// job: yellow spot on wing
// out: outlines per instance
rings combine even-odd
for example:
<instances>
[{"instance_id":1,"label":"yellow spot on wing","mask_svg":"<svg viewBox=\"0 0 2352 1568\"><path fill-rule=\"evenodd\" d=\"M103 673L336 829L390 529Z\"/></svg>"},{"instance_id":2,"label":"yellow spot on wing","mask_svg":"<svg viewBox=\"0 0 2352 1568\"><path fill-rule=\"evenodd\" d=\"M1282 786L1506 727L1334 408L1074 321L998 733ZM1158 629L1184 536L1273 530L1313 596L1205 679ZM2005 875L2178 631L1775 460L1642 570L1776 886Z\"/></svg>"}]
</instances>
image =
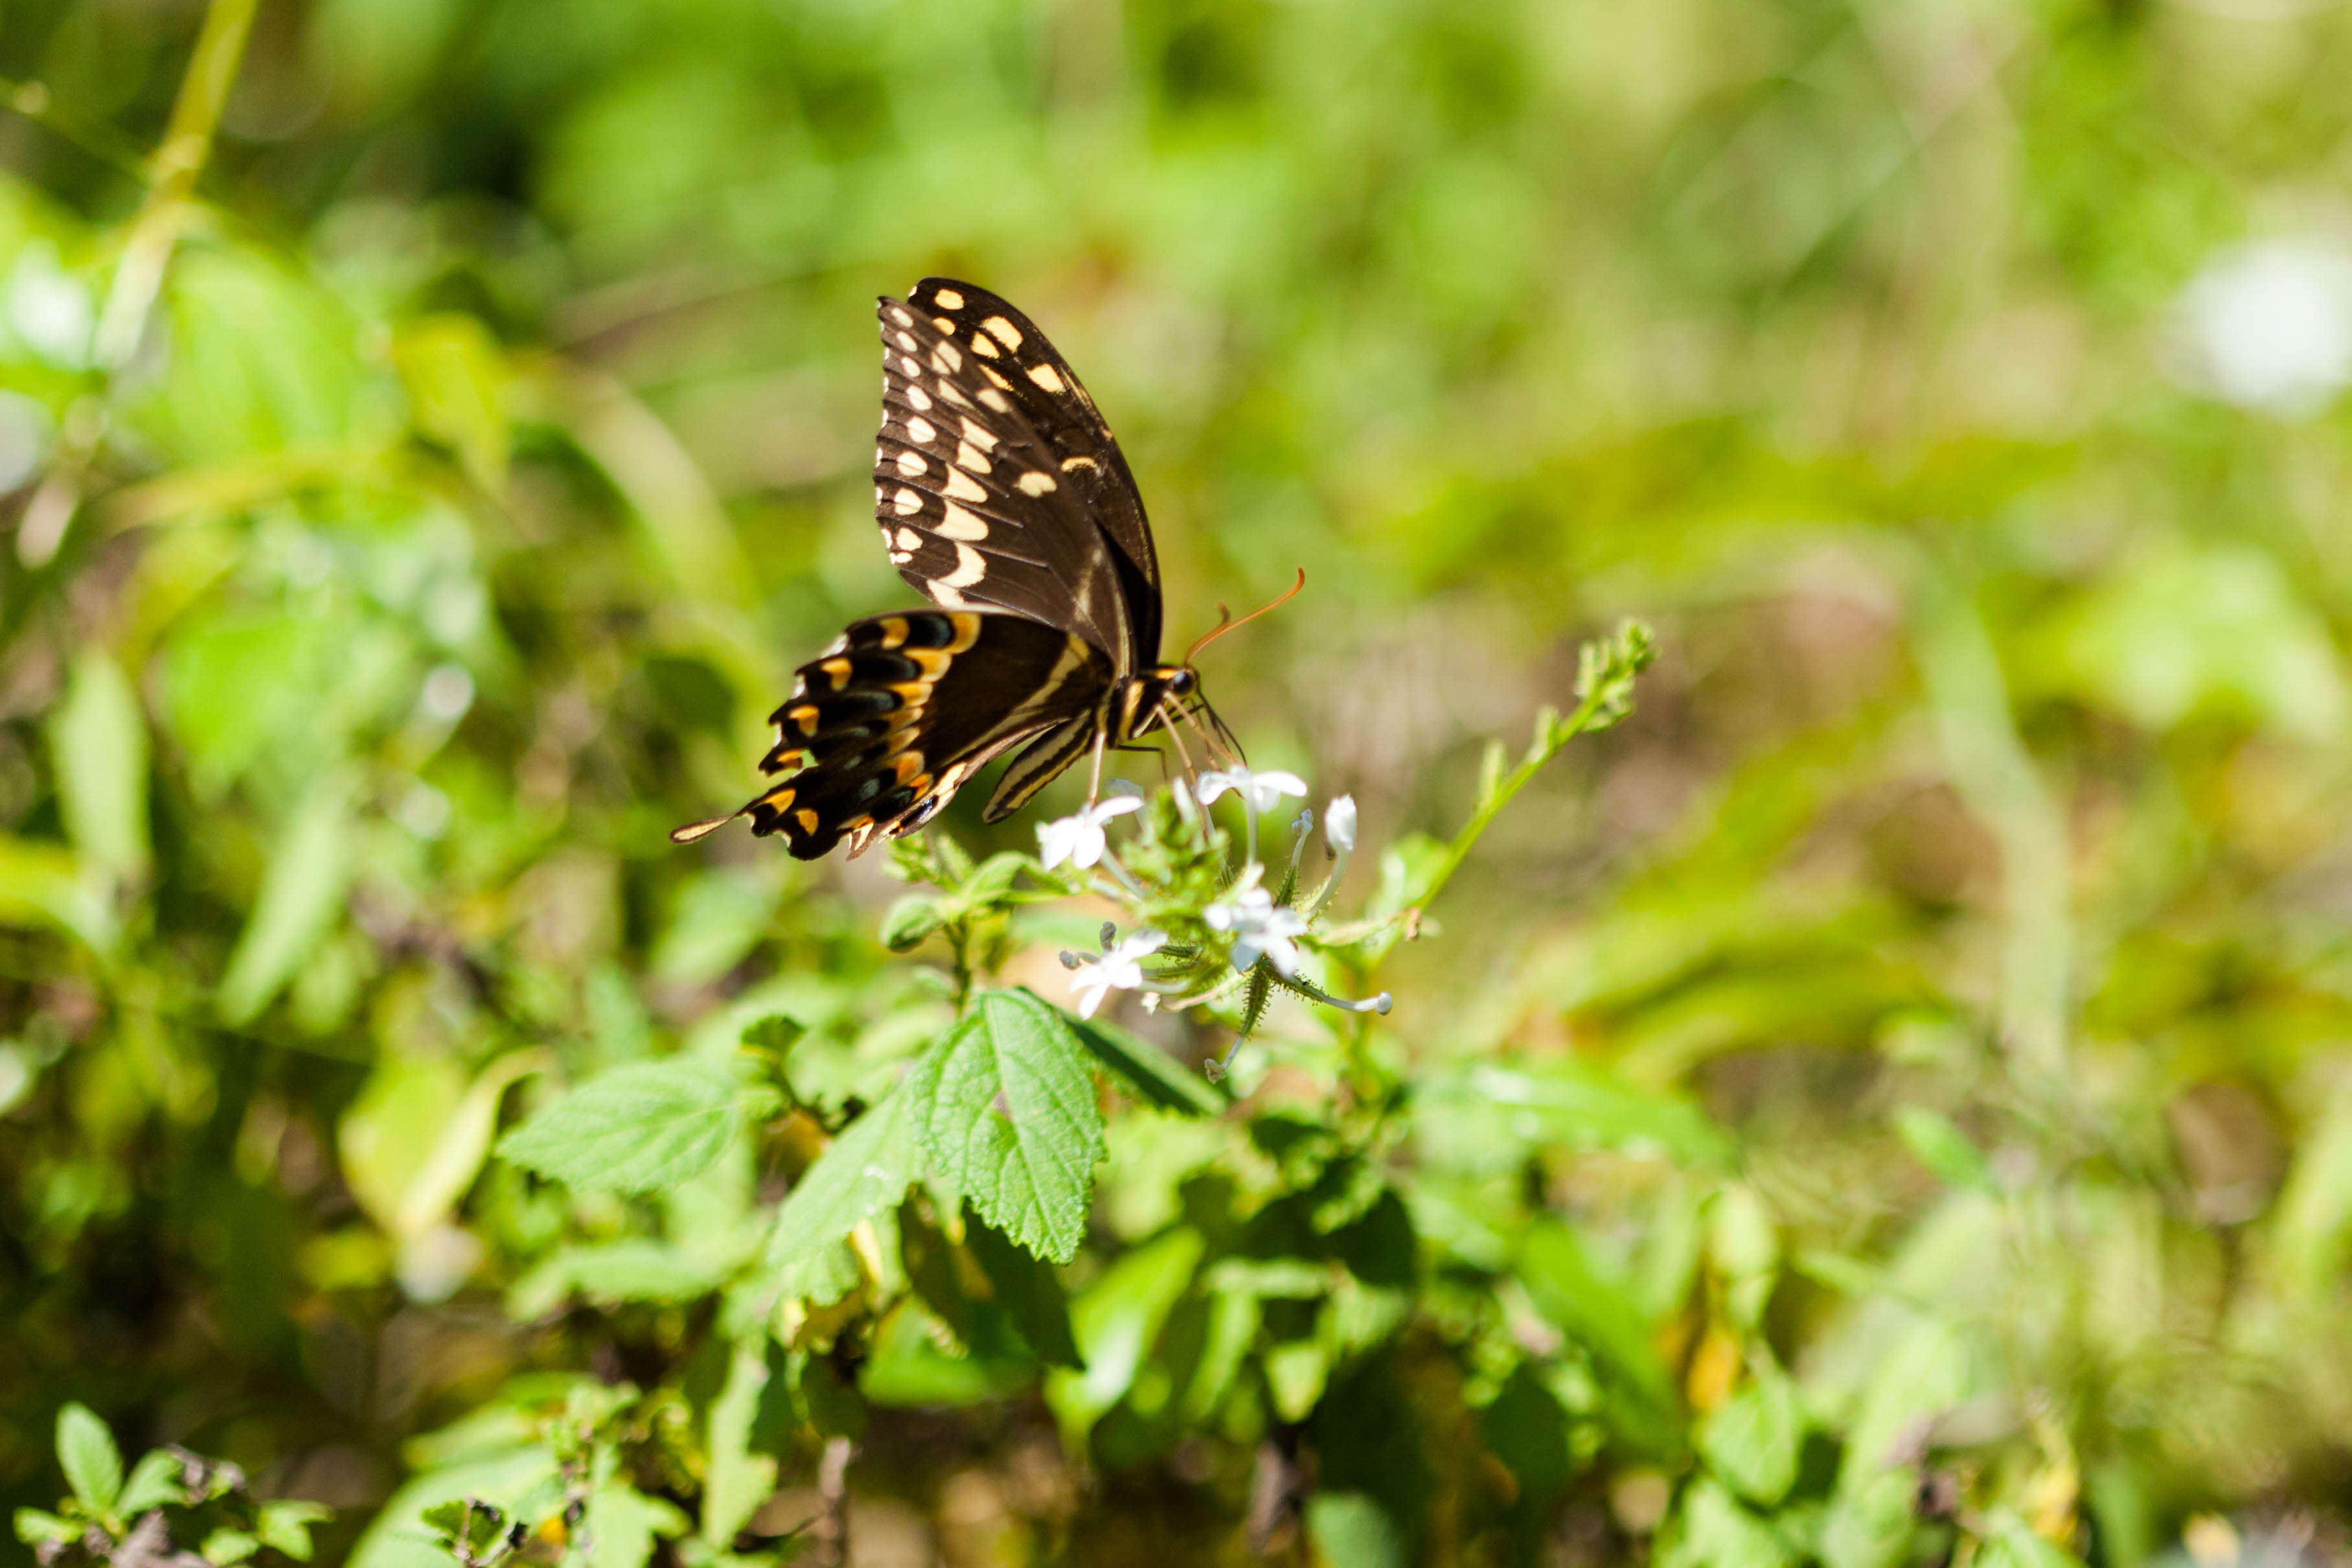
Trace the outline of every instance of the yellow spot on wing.
<instances>
[{"instance_id":1,"label":"yellow spot on wing","mask_svg":"<svg viewBox=\"0 0 2352 1568\"><path fill-rule=\"evenodd\" d=\"M960 370L962 363L962 354L952 343L941 342L934 347L930 359L931 368L942 374L950 374Z\"/></svg>"},{"instance_id":2,"label":"yellow spot on wing","mask_svg":"<svg viewBox=\"0 0 2352 1568\"><path fill-rule=\"evenodd\" d=\"M1041 496L1057 489L1057 485L1052 476L1040 471L1034 471L1022 474L1016 481L1017 487L1024 493L1033 497Z\"/></svg>"},{"instance_id":3,"label":"yellow spot on wing","mask_svg":"<svg viewBox=\"0 0 2352 1568\"><path fill-rule=\"evenodd\" d=\"M961 589L976 584L983 580L986 574L985 563L980 553L968 544L959 542L954 544L958 563L956 570L936 580L939 585L951 589Z\"/></svg>"},{"instance_id":4,"label":"yellow spot on wing","mask_svg":"<svg viewBox=\"0 0 2352 1568\"><path fill-rule=\"evenodd\" d=\"M987 498L987 493L961 469L950 468L944 487L946 497L967 501L984 502Z\"/></svg>"},{"instance_id":5,"label":"yellow spot on wing","mask_svg":"<svg viewBox=\"0 0 2352 1568\"><path fill-rule=\"evenodd\" d=\"M934 292L933 300L939 307L950 310L961 309L965 302L964 297L958 291L943 287Z\"/></svg>"},{"instance_id":6,"label":"yellow spot on wing","mask_svg":"<svg viewBox=\"0 0 2352 1568\"><path fill-rule=\"evenodd\" d=\"M829 678L833 691L838 692L845 685L852 668L849 659L837 657L825 660L819 666L821 670Z\"/></svg>"},{"instance_id":7,"label":"yellow spot on wing","mask_svg":"<svg viewBox=\"0 0 2352 1568\"><path fill-rule=\"evenodd\" d=\"M905 423L909 440L919 444L929 444L936 437L938 433L935 427L920 417L911 417Z\"/></svg>"},{"instance_id":8,"label":"yellow spot on wing","mask_svg":"<svg viewBox=\"0 0 2352 1568\"><path fill-rule=\"evenodd\" d=\"M963 439L984 451L992 451L998 444L998 435L967 416L960 418Z\"/></svg>"},{"instance_id":9,"label":"yellow spot on wing","mask_svg":"<svg viewBox=\"0 0 2352 1568\"><path fill-rule=\"evenodd\" d=\"M1066 389L1066 385L1054 366L1049 363L1041 363L1028 368L1026 374L1034 383L1050 393L1062 394Z\"/></svg>"},{"instance_id":10,"label":"yellow spot on wing","mask_svg":"<svg viewBox=\"0 0 2352 1568\"><path fill-rule=\"evenodd\" d=\"M906 399L910 405L919 412L928 412L933 405L931 398L920 387L909 383L906 389Z\"/></svg>"},{"instance_id":11,"label":"yellow spot on wing","mask_svg":"<svg viewBox=\"0 0 2352 1568\"><path fill-rule=\"evenodd\" d=\"M975 334L971 340L973 351L984 358L992 359L999 357L999 349L987 336Z\"/></svg>"},{"instance_id":12,"label":"yellow spot on wing","mask_svg":"<svg viewBox=\"0 0 2352 1568\"><path fill-rule=\"evenodd\" d=\"M813 810L803 808L793 814L803 833L813 833L816 831L819 821L818 813Z\"/></svg>"},{"instance_id":13,"label":"yellow spot on wing","mask_svg":"<svg viewBox=\"0 0 2352 1568\"><path fill-rule=\"evenodd\" d=\"M906 516L920 511L922 506L922 496L911 488L900 487L892 498L892 505L898 515Z\"/></svg>"},{"instance_id":14,"label":"yellow spot on wing","mask_svg":"<svg viewBox=\"0 0 2352 1568\"><path fill-rule=\"evenodd\" d=\"M921 476L928 472L929 465L920 454L911 451L903 451L897 455L896 465L900 473L911 476Z\"/></svg>"},{"instance_id":15,"label":"yellow spot on wing","mask_svg":"<svg viewBox=\"0 0 2352 1568\"><path fill-rule=\"evenodd\" d=\"M1018 350L1023 340L1022 333L1006 319L998 315L988 319L981 324L986 332L999 340L1007 350Z\"/></svg>"},{"instance_id":16,"label":"yellow spot on wing","mask_svg":"<svg viewBox=\"0 0 2352 1568\"><path fill-rule=\"evenodd\" d=\"M982 540L989 536L989 524L962 507L951 502L945 504L945 515L936 527L936 532L950 539Z\"/></svg>"},{"instance_id":17,"label":"yellow spot on wing","mask_svg":"<svg viewBox=\"0 0 2352 1568\"><path fill-rule=\"evenodd\" d=\"M976 474L988 474L991 469L990 460L968 443L960 443L955 460L957 465Z\"/></svg>"}]
</instances>

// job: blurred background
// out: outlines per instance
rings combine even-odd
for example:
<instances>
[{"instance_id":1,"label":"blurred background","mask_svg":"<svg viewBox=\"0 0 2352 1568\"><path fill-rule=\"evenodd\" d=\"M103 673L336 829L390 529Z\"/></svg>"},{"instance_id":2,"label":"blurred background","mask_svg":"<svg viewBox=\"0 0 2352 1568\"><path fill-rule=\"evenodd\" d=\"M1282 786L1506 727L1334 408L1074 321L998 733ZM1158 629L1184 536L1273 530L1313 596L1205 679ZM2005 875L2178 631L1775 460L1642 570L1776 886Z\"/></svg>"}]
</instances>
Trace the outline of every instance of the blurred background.
<instances>
[{"instance_id":1,"label":"blurred background","mask_svg":"<svg viewBox=\"0 0 2352 1568\"><path fill-rule=\"evenodd\" d=\"M1996 1391L2036 1483L2097 1522L2099 1560L2232 1562L2242 1540L2340 1562L2352 1446L2352 854L2344 640L2352 607L2352 7L2325 0L27 0L0 18L0 1491L52 1504L49 1424L76 1397L138 1441L184 1440L365 1521L431 1431L530 1365L581 1364L591 1334L518 1324L507 1293L562 1224L503 1166L420 1189L416 1152L550 1054L575 1073L684 1035L752 980L786 977L845 1039L898 1016L907 983L872 936L893 889L866 861L803 866L744 836L675 851L666 830L742 800L790 673L851 617L913 601L874 543L866 463L878 410L873 298L940 272L997 289L1052 333L1119 433L1156 523L1175 642L1308 574L1301 599L1206 654L1205 684L1254 755L1359 799L1369 841L1459 823L1483 742L1570 698L1577 639L1639 614L1664 648L1626 727L1563 758L1502 821L1394 978L1399 1036L1428 1061L1549 1052L1695 1099L1738 1140L1793 1278L1771 1333L1830 1419L1910 1430L1862 1391L1896 1313L1974 1346L1956 1389ZM864 1477L863 1562L1147 1560L1131 1495L1082 1478L1040 1417L910 1416ZM1643 1163L1555 1158L1552 1197L1607 1235L1638 1230ZM1029 820L982 831L971 798L944 820L973 843L1026 843ZM1647 1493L1595 1502L1636 1536Z\"/></svg>"}]
</instances>

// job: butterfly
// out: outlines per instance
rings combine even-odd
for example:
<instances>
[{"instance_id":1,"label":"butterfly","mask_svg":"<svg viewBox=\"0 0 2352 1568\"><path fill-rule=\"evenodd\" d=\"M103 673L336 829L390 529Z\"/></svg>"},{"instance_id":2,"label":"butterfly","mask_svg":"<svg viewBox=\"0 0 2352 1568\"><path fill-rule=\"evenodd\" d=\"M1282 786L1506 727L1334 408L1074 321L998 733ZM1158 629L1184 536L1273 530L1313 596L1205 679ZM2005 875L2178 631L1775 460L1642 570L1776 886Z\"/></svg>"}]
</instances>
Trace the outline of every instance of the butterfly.
<instances>
[{"instance_id":1,"label":"butterfly","mask_svg":"<svg viewBox=\"0 0 2352 1568\"><path fill-rule=\"evenodd\" d=\"M1173 665L1160 662L1162 609L1159 565L1142 501L1117 440L1077 376L1034 323L999 297L968 283L932 277L904 299L878 299L885 366L884 416L875 459L877 519L889 560L938 607L862 618L797 673L791 697L770 716L778 737L759 766L775 783L732 813L675 830L672 840L688 843L746 814L758 836L782 832L796 859L818 859L846 839L852 855L923 826L987 763L1020 746L987 801L983 821L1003 819L1082 757L1091 757L1089 801L1099 794L1104 755L1164 731L1192 768L1178 726L1189 725L1212 758L1239 758L1239 747L1202 695L1192 660L1209 641L1241 623L1225 615Z\"/></svg>"}]
</instances>

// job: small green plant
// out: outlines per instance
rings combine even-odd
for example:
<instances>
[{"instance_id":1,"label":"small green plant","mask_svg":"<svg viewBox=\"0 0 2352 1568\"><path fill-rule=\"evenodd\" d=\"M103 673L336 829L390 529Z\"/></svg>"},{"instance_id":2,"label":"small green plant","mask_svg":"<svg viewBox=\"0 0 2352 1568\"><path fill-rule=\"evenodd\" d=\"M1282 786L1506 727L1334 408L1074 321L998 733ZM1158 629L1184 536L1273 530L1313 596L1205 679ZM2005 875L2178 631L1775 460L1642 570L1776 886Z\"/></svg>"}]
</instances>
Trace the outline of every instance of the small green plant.
<instances>
[{"instance_id":1,"label":"small green plant","mask_svg":"<svg viewBox=\"0 0 2352 1568\"><path fill-rule=\"evenodd\" d=\"M262 1501L254 1498L239 1468L171 1446L150 1450L125 1472L120 1449L103 1421L80 1404L68 1404L57 1418L56 1452L70 1492L53 1511L20 1507L14 1518L16 1535L32 1549L42 1566L105 1563L120 1568L173 1568L203 1563L226 1568L268 1552L308 1563L312 1553L310 1528L332 1511L320 1504L296 1500Z\"/></svg>"}]
</instances>

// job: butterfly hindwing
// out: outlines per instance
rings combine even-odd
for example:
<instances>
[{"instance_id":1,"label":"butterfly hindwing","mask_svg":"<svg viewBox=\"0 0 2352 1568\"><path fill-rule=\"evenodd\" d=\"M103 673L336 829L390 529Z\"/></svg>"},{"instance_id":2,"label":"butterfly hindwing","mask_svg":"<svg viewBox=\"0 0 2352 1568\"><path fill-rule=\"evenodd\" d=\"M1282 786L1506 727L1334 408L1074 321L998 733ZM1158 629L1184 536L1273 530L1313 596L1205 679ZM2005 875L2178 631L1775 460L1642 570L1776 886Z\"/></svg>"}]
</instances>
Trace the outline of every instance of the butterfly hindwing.
<instances>
[{"instance_id":1,"label":"butterfly hindwing","mask_svg":"<svg viewBox=\"0 0 2352 1568\"><path fill-rule=\"evenodd\" d=\"M782 833L797 859L817 859L847 837L854 856L877 837L892 838L929 820L982 765L1007 747L1043 733L1090 718L1111 683L1108 663L1085 638L1019 616L975 612L915 611L855 622L828 652L797 671L793 695L772 716L779 738L761 766L779 782L744 807L758 834Z\"/></svg>"}]
</instances>

